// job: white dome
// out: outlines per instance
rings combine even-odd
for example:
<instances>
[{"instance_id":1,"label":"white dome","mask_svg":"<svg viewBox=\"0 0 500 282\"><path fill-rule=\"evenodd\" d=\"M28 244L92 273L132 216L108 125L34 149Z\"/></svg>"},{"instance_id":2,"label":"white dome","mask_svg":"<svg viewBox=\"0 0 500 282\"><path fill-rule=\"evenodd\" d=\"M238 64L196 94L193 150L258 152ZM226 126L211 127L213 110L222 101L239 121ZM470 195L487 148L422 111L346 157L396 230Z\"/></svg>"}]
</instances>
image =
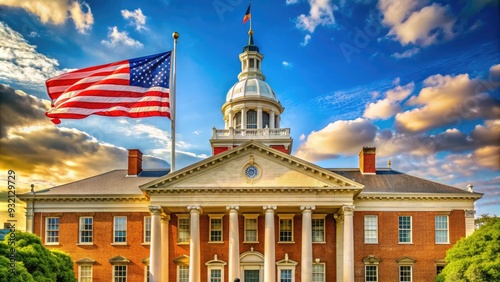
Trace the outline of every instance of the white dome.
<instances>
[{"instance_id":1,"label":"white dome","mask_svg":"<svg viewBox=\"0 0 500 282\"><path fill-rule=\"evenodd\" d=\"M228 92L226 98L226 103L236 99L241 98L259 98L261 97L271 99L278 102L276 95L273 90L269 85L269 84L262 80L257 78L247 78L249 79L244 79L236 83Z\"/></svg>"}]
</instances>

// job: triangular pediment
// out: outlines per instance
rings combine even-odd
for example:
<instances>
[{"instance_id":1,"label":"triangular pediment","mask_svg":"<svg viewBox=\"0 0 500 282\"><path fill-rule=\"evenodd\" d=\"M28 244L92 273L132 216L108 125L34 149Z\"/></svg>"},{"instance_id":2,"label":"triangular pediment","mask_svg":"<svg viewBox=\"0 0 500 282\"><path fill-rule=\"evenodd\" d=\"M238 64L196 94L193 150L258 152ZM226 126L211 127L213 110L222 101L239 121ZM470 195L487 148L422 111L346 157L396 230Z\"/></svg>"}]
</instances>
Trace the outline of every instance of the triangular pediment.
<instances>
[{"instance_id":1,"label":"triangular pediment","mask_svg":"<svg viewBox=\"0 0 500 282\"><path fill-rule=\"evenodd\" d=\"M146 192L153 190L164 189L194 190L227 189L251 190L256 189L329 189L356 190L361 191L364 185L303 160L269 147L257 141L250 141L238 147L208 158L192 165L140 186L142 190Z\"/></svg>"}]
</instances>

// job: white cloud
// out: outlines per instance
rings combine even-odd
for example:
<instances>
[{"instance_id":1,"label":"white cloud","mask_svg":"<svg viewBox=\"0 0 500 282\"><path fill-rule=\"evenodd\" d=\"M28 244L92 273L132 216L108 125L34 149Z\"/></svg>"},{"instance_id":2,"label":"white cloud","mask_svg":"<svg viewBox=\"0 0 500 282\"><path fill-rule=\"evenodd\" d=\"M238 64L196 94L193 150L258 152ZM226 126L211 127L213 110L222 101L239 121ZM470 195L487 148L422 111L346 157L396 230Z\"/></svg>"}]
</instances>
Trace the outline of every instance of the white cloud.
<instances>
[{"instance_id":1,"label":"white cloud","mask_svg":"<svg viewBox=\"0 0 500 282\"><path fill-rule=\"evenodd\" d=\"M368 104L363 115L365 117L371 119L387 119L391 117L397 113L401 111L400 102L408 97L413 91L415 86L413 82L403 86L398 85L394 88L385 92L385 98L376 102ZM399 84L399 79L395 80L395 84Z\"/></svg>"},{"instance_id":2,"label":"white cloud","mask_svg":"<svg viewBox=\"0 0 500 282\"><path fill-rule=\"evenodd\" d=\"M473 152L473 157L477 164L483 167L498 171L499 169L500 171L500 146L487 146L478 149Z\"/></svg>"},{"instance_id":3,"label":"white cloud","mask_svg":"<svg viewBox=\"0 0 500 282\"><path fill-rule=\"evenodd\" d=\"M292 68L293 66L293 64L289 62L285 61L283 61L282 64L285 68Z\"/></svg>"},{"instance_id":4,"label":"white cloud","mask_svg":"<svg viewBox=\"0 0 500 282\"><path fill-rule=\"evenodd\" d=\"M101 43L108 47L115 47L118 45L122 45L135 48L142 48L143 44L140 42L130 37L126 31L121 32L119 31L118 30L116 26L109 28L108 36L108 40L102 40Z\"/></svg>"},{"instance_id":5,"label":"white cloud","mask_svg":"<svg viewBox=\"0 0 500 282\"><path fill-rule=\"evenodd\" d=\"M457 20L455 16L452 14L449 6L445 6L435 3L422 7L428 1L409 0L411 1L386 0L380 0L378 6L384 17L382 23L391 28L387 36L392 38L400 42L404 46L411 44L423 46L428 46L441 41L449 40L455 36L453 29Z\"/></svg>"},{"instance_id":6,"label":"white cloud","mask_svg":"<svg viewBox=\"0 0 500 282\"><path fill-rule=\"evenodd\" d=\"M0 81L11 82L26 85L33 88L37 88L44 85L45 81L49 78L58 75L62 72L72 71L68 69L59 70L59 63L56 59L50 58L36 51L36 46L29 44L21 34L13 30L3 22L0 22L0 53Z\"/></svg>"},{"instance_id":7,"label":"white cloud","mask_svg":"<svg viewBox=\"0 0 500 282\"><path fill-rule=\"evenodd\" d=\"M311 35L307 34L306 34L304 38L303 42L301 42L301 46L306 46L309 42L310 38L311 40Z\"/></svg>"},{"instance_id":8,"label":"white cloud","mask_svg":"<svg viewBox=\"0 0 500 282\"><path fill-rule=\"evenodd\" d=\"M421 132L442 126L450 125L459 123L463 120L468 120L480 118L490 119L500 116L500 107L497 101L488 94L489 91L496 89L500 86L500 82L482 80L477 78L471 80L468 74L462 74L455 76L437 74L425 79L423 83L425 87L421 90L419 94L409 99L407 103L412 109L397 114L396 117L395 125L398 130L404 132Z\"/></svg>"},{"instance_id":9,"label":"white cloud","mask_svg":"<svg viewBox=\"0 0 500 282\"><path fill-rule=\"evenodd\" d=\"M5 5L11 7L19 7L37 16L42 23L47 23L59 25L63 24L68 18L72 19L78 32L85 33L91 28L94 22L93 15L89 5L87 3L74 0L32 0L28 1L8 0L0 0L0 5Z\"/></svg>"},{"instance_id":10,"label":"white cloud","mask_svg":"<svg viewBox=\"0 0 500 282\"><path fill-rule=\"evenodd\" d=\"M416 47L413 48L408 50L407 50L402 53L399 53L397 52L391 55L393 57L397 59L409 58L419 53L420 51L420 49Z\"/></svg>"},{"instance_id":11,"label":"white cloud","mask_svg":"<svg viewBox=\"0 0 500 282\"><path fill-rule=\"evenodd\" d=\"M286 5L290 5L298 3L298 0L286 0Z\"/></svg>"},{"instance_id":12,"label":"white cloud","mask_svg":"<svg viewBox=\"0 0 500 282\"><path fill-rule=\"evenodd\" d=\"M125 10L121 10L121 13L124 18L125 19L130 20L130 24L135 27L137 31L145 30L147 29L146 24L146 20L147 16L143 15L142 10L139 8L133 11Z\"/></svg>"},{"instance_id":13,"label":"white cloud","mask_svg":"<svg viewBox=\"0 0 500 282\"><path fill-rule=\"evenodd\" d=\"M334 6L330 0L309 0L310 10L308 15L302 14L296 18L296 25L299 29L308 31L311 33L313 33L317 26L327 26L334 25L335 21L333 13L334 9Z\"/></svg>"}]
</instances>

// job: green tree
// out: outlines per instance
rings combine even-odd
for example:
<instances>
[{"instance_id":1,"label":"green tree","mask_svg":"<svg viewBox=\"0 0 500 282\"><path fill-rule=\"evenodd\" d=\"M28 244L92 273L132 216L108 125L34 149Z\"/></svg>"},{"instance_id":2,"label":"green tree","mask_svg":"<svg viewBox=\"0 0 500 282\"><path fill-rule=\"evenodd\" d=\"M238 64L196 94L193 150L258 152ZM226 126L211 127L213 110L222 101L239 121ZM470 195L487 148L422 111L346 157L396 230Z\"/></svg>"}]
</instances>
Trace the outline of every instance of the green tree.
<instances>
[{"instance_id":1,"label":"green tree","mask_svg":"<svg viewBox=\"0 0 500 282\"><path fill-rule=\"evenodd\" d=\"M0 281L4 281L53 282L76 282L75 275L73 269L73 263L69 255L59 251L52 251L44 247L41 242L40 238L33 234L29 233L16 231L15 236L16 240L14 246L9 245L10 234L6 236L5 240L0 243ZM15 250L15 258L16 262L15 273L10 272L11 267L10 258L12 254L11 250L12 246Z\"/></svg>"},{"instance_id":2,"label":"green tree","mask_svg":"<svg viewBox=\"0 0 500 282\"><path fill-rule=\"evenodd\" d=\"M491 217L486 223L481 226L469 236L458 241L453 248L449 249L446 256L447 265L438 276L436 281L441 282L479 282L500 281L500 217Z\"/></svg>"}]
</instances>

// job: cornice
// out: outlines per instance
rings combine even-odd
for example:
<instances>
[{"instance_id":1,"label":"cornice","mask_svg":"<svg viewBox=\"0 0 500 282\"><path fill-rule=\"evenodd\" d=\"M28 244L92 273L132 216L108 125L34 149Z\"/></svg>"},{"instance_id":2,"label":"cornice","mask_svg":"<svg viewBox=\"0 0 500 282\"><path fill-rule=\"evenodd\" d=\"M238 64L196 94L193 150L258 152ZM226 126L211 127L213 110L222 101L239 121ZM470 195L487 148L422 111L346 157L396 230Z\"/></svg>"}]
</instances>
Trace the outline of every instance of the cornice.
<instances>
[{"instance_id":1,"label":"cornice","mask_svg":"<svg viewBox=\"0 0 500 282\"><path fill-rule=\"evenodd\" d=\"M38 195L28 195L21 198L20 199L25 202L33 201L40 202L54 201L61 202L70 202L72 201L83 202L131 202L140 201L149 202L149 199L143 195L129 195L131 196L123 195L107 195L103 196L95 195L46 195L42 196Z\"/></svg>"},{"instance_id":2,"label":"cornice","mask_svg":"<svg viewBox=\"0 0 500 282\"><path fill-rule=\"evenodd\" d=\"M468 194L464 193L459 193L454 194L448 193L400 193L402 192L394 193L367 193L361 192L355 199L362 200L379 200L383 199L388 200L445 200L468 199L474 199L476 200L482 197L482 194L478 193L472 193Z\"/></svg>"}]
</instances>

